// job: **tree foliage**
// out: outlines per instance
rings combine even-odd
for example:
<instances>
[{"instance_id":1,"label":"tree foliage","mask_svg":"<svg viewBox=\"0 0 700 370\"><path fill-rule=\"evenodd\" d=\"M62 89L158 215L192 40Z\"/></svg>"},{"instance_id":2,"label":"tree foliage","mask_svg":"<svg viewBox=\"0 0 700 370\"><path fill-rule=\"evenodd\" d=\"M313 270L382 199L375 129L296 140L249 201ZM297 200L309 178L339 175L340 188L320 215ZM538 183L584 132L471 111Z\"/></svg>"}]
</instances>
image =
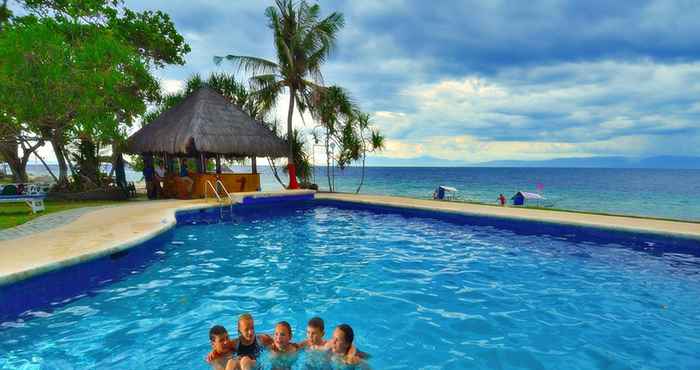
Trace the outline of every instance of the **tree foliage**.
<instances>
[{"instance_id":1,"label":"tree foliage","mask_svg":"<svg viewBox=\"0 0 700 370\"><path fill-rule=\"evenodd\" d=\"M309 5L306 1L276 0L276 6L268 7L265 13L268 19L268 27L272 30L276 54L276 62L257 57L237 55L228 55L224 57L214 57L215 63L219 64L223 59L232 62L237 68L254 75L250 78L251 85L255 91L268 105L273 106L283 91L287 90L290 96L287 120L287 134L290 145L289 162L294 162L293 146L294 138L292 119L295 105L302 114L309 106L317 88L323 85L321 67L334 48L337 34L344 25L344 19L341 13L334 12L321 20L320 13L320 5Z\"/></svg>"},{"instance_id":2,"label":"tree foliage","mask_svg":"<svg viewBox=\"0 0 700 370\"><path fill-rule=\"evenodd\" d=\"M31 15L13 18L4 28L0 36L0 97L6 112L20 122L26 123L29 129L52 143L60 167L60 182L66 182L69 157L64 151L73 143L91 142L99 147L99 143L117 143L125 139L126 129L135 119L146 111L146 104L160 100L158 84L151 71L169 64L183 64L185 55L190 49L167 15L158 11L135 12L123 7L120 0L23 0L19 1Z\"/></svg>"}]
</instances>

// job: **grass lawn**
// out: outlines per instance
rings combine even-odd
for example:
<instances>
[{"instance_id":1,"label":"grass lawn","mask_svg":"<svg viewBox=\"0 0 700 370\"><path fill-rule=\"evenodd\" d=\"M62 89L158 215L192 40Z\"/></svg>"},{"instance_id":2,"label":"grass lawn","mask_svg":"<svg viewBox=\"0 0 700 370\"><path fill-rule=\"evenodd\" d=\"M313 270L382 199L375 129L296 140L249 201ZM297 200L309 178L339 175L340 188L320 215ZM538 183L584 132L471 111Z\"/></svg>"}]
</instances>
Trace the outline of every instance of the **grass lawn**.
<instances>
[{"instance_id":1,"label":"grass lawn","mask_svg":"<svg viewBox=\"0 0 700 370\"><path fill-rule=\"evenodd\" d=\"M0 203L0 230L10 228L24 223L40 216L47 214L76 208L117 204L126 204L130 201L45 201L45 211L33 214L29 206L24 203Z\"/></svg>"}]
</instances>

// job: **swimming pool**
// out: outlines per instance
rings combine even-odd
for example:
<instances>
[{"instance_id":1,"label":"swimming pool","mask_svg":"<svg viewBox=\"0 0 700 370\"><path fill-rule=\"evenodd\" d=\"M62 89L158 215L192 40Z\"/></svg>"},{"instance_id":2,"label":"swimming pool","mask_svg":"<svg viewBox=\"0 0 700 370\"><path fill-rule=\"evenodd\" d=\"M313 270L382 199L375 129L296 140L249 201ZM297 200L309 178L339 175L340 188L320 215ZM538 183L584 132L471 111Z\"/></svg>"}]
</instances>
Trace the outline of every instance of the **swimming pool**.
<instances>
[{"instance_id":1,"label":"swimming pool","mask_svg":"<svg viewBox=\"0 0 700 370\"><path fill-rule=\"evenodd\" d=\"M354 326L358 348L373 355L370 363L374 369L503 368L539 369L642 368L677 369L700 368L697 352L700 345L700 252L695 241L559 226L363 206L327 201L310 201L291 204L237 207L227 222L218 222L219 209L179 214L178 226L144 245L119 254L0 288L0 369L114 368L123 369L168 367L185 369L208 368L202 359L209 349L207 334L209 327L218 323L235 332L235 317L244 311L255 314L257 332L271 332L275 322L286 319L293 325L295 341L303 339L306 320L317 314L326 320L328 338L332 327L344 321ZM303 368L303 357L295 368Z\"/></svg>"}]
</instances>

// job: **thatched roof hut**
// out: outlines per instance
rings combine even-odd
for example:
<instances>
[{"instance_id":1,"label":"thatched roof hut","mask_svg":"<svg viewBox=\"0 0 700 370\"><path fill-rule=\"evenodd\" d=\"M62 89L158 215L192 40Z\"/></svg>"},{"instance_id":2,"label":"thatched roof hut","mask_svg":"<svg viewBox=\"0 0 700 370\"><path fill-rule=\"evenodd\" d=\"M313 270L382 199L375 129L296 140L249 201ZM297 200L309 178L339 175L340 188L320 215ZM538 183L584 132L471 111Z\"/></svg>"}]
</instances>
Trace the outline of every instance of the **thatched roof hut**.
<instances>
[{"instance_id":1,"label":"thatched roof hut","mask_svg":"<svg viewBox=\"0 0 700 370\"><path fill-rule=\"evenodd\" d=\"M128 139L127 148L130 153L166 153L174 155L190 155L196 153L242 157L285 157L288 153L288 146L286 141L280 138L260 122L256 121L223 96L209 87L205 86L194 92L177 105L164 113L158 118L135 133Z\"/></svg>"}]
</instances>

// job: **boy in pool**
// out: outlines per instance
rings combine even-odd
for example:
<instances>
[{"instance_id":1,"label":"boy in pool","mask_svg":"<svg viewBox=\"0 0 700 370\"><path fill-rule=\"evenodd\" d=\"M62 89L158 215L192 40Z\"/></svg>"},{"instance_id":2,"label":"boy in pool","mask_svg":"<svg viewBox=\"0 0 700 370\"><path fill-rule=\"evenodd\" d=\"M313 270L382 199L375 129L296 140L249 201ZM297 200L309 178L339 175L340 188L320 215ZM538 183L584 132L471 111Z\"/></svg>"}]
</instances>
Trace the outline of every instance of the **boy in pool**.
<instances>
[{"instance_id":1,"label":"boy in pool","mask_svg":"<svg viewBox=\"0 0 700 370\"><path fill-rule=\"evenodd\" d=\"M226 367L228 362L233 359L233 351L230 345L230 339L227 331L223 326L215 325L210 329L209 334L212 350L216 357L210 362L214 370L224 370Z\"/></svg>"},{"instance_id":2,"label":"boy in pool","mask_svg":"<svg viewBox=\"0 0 700 370\"><path fill-rule=\"evenodd\" d=\"M348 324L341 324L336 327L333 333L332 339L327 343L327 347L330 348L333 359L345 365L351 365L358 366L362 368L368 368L366 361L370 356L366 353L362 352L357 349L353 343L354 337L353 329Z\"/></svg>"},{"instance_id":3,"label":"boy in pool","mask_svg":"<svg viewBox=\"0 0 700 370\"><path fill-rule=\"evenodd\" d=\"M319 317L314 317L308 321L307 326L307 339L300 343L300 347L301 346L310 350L321 351L327 350L326 345L327 342L323 339L325 334L324 325L324 321Z\"/></svg>"}]
</instances>

